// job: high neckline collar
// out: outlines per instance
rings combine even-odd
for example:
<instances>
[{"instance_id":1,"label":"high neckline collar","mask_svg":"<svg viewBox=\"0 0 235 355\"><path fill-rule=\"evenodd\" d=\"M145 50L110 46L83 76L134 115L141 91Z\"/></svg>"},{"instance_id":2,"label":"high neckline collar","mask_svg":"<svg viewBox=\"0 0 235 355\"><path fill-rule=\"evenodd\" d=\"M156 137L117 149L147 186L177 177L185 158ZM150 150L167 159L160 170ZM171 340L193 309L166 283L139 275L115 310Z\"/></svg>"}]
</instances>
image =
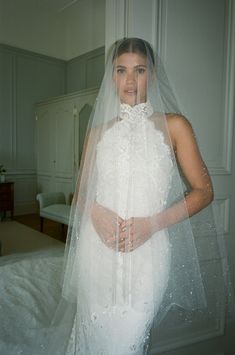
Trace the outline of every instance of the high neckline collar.
<instances>
[{"instance_id":1,"label":"high neckline collar","mask_svg":"<svg viewBox=\"0 0 235 355\"><path fill-rule=\"evenodd\" d=\"M144 119L150 117L153 113L153 109L151 104L148 100L147 102L141 103L134 106L130 106L129 104L122 103L120 106L120 117L122 120L126 120L134 122L136 122L136 123L143 120Z\"/></svg>"}]
</instances>

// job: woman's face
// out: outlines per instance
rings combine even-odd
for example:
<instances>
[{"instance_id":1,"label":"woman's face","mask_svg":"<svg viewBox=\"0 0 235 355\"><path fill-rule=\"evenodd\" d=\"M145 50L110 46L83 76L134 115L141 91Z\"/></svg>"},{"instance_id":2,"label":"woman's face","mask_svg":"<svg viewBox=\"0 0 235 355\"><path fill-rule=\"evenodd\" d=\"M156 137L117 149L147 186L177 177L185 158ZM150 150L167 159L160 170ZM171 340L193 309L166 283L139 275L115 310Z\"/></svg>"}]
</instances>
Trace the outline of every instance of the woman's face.
<instances>
[{"instance_id":1,"label":"woman's face","mask_svg":"<svg viewBox=\"0 0 235 355\"><path fill-rule=\"evenodd\" d=\"M135 104L146 102L147 80L147 67L146 58L140 54L134 53L125 53L116 58L114 64L114 68L113 79L117 89L118 94L122 103L128 104L132 106L137 105Z\"/></svg>"}]
</instances>

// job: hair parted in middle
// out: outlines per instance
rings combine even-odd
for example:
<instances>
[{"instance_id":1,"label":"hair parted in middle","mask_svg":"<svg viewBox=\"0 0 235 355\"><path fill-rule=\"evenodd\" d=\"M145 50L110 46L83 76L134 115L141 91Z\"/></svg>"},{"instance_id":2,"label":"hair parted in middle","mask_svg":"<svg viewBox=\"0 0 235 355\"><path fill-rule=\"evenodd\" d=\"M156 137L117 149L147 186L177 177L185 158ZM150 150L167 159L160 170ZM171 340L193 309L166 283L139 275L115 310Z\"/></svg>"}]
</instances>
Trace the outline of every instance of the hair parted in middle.
<instances>
[{"instance_id":1,"label":"hair parted in middle","mask_svg":"<svg viewBox=\"0 0 235 355\"><path fill-rule=\"evenodd\" d=\"M148 57L150 57L153 67L155 64L154 53L152 48L150 44L146 41L142 39L133 37L131 38L125 38L118 40L114 43L114 49L112 61L113 61L118 57L125 53L135 53L147 58Z\"/></svg>"}]
</instances>

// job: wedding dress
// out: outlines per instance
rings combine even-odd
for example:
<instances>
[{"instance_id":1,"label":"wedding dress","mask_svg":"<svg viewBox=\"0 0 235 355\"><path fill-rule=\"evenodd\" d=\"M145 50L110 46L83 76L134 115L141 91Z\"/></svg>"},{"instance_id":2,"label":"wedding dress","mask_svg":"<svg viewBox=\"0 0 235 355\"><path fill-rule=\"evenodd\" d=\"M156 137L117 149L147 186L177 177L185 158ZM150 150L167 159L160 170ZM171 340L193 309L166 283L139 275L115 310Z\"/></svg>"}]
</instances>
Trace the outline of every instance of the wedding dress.
<instances>
[{"instance_id":1,"label":"wedding dress","mask_svg":"<svg viewBox=\"0 0 235 355\"><path fill-rule=\"evenodd\" d=\"M167 285L171 259L171 247L167 232L163 230L155 234L145 243L133 251L128 253L117 252L109 248L103 243L93 227L91 220L88 216L85 227L81 232L81 238L82 242L77 252L78 268L83 276L80 280L79 286L83 291L83 299L78 300L78 315L66 354L70 355L81 354L118 355L141 354L153 320L154 311L153 300L153 274L157 285L157 302L160 306ZM161 211L166 201L171 181L173 167L169 147L165 144L162 133L154 128L154 123L151 119L153 112L151 105L147 102L132 107L126 104L121 104L120 120L104 133L103 137L97 146L97 162L98 178L96 190L96 202L117 213L121 218L140 217L150 216L154 213ZM153 246L157 251L157 268L153 270L152 253ZM114 278L115 280L115 301L112 294ZM151 149L145 149L146 145L145 137L149 138L147 144ZM115 275L113 275L113 260L115 260Z\"/></svg>"}]
</instances>

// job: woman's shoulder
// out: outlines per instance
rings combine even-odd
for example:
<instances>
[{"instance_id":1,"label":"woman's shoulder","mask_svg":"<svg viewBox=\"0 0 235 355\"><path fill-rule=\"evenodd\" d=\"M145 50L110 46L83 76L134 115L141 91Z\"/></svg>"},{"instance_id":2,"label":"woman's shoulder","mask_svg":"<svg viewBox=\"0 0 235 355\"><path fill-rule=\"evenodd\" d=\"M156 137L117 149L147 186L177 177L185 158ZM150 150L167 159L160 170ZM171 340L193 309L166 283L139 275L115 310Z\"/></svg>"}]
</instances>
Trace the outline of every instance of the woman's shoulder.
<instances>
[{"instance_id":1,"label":"woman's shoulder","mask_svg":"<svg viewBox=\"0 0 235 355\"><path fill-rule=\"evenodd\" d=\"M189 121L184 115L176 113L167 113L166 116L167 123L169 127L176 129L186 128L190 128L191 127L191 123Z\"/></svg>"},{"instance_id":2,"label":"woman's shoulder","mask_svg":"<svg viewBox=\"0 0 235 355\"><path fill-rule=\"evenodd\" d=\"M184 135L188 132L192 132L192 128L191 124L187 118L184 115L176 113L169 113L167 114L166 115L167 124L168 126L169 132L173 139L174 139L178 136L180 136Z\"/></svg>"},{"instance_id":3,"label":"woman's shoulder","mask_svg":"<svg viewBox=\"0 0 235 355\"><path fill-rule=\"evenodd\" d=\"M164 113L166 114L158 113L154 113L151 118L154 123L158 126L164 126L166 122L170 134L173 135L183 131L192 130L192 128L191 124L187 118L183 115L178 113Z\"/></svg>"},{"instance_id":4,"label":"woman's shoulder","mask_svg":"<svg viewBox=\"0 0 235 355\"><path fill-rule=\"evenodd\" d=\"M169 113L167 114L166 115L166 119L169 132L173 146L177 146L180 142L182 145L185 140L190 140L195 139L195 135L192 126L190 122L184 115L180 114L173 113Z\"/></svg>"},{"instance_id":5,"label":"woman's shoulder","mask_svg":"<svg viewBox=\"0 0 235 355\"><path fill-rule=\"evenodd\" d=\"M152 119L155 123L157 127L164 130L164 126L167 125L167 127L170 137L173 146L177 146L177 142L184 140L188 136L193 134L193 130L191 124L187 118L183 115L178 113L170 113L162 114L157 113L159 114L154 114Z\"/></svg>"}]
</instances>

